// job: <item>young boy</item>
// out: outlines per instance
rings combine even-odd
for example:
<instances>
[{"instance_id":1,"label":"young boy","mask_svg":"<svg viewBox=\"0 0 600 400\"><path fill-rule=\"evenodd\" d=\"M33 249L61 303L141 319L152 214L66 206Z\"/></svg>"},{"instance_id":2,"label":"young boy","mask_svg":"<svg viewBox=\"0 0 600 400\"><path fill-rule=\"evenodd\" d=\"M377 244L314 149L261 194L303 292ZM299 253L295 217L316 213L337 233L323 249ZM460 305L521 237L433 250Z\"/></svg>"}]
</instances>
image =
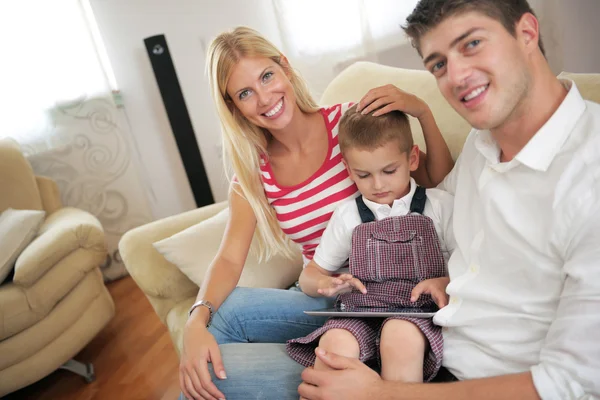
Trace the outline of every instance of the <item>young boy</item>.
<instances>
[{"instance_id":1,"label":"young boy","mask_svg":"<svg viewBox=\"0 0 600 400\"><path fill-rule=\"evenodd\" d=\"M356 183L361 195L340 205L333 214L312 260L300 275L300 282L303 292L311 296L339 296L336 301L340 307L431 307L434 301L441 309L447 302L445 290L447 283L446 263L454 246L450 231L453 200L451 195L440 190L419 188L409 174L419 166L418 147L414 145L407 116L400 112L392 112L381 116L363 115L353 106L343 116L339 126L339 146L351 179ZM369 362L380 359L382 379L415 382L430 381L441 367L442 347L441 329L434 325L431 319L394 317L390 318L331 318L325 325L306 337L288 341L287 348L291 358L306 366L314 365L316 369L327 369L325 365L315 358L314 349L318 346L328 351ZM334 276L348 259L350 273Z\"/></svg>"}]
</instances>

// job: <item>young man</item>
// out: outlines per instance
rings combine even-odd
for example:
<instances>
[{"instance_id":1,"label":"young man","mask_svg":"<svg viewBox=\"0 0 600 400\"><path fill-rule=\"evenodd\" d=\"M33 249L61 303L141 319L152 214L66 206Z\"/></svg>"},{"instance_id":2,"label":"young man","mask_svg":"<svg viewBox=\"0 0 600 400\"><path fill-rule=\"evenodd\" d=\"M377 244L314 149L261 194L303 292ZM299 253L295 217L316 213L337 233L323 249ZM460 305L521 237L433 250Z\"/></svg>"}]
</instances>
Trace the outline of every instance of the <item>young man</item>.
<instances>
[{"instance_id":1,"label":"young man","mask_svg":"<svg viewBox=\"0 0 600 400\"><path fill-rule=\"evenodd\" d=\"M600 397L600 344L595 336L600 329L600 142L600 105L584 101L573 83L556 79L544 57L537 20L525 0L421 0L407 21L406 30L428 69L436 78L440 90L452 107L474 127L454 168L441 187L455 195L454 225L457 247L449 262L450 283L447 289L451 303L437 314L434 321L444 327L444 365L460 382L432 385L385 382L374 372L358 362L331 354L318 357L339 372L304 370L299 392L306 399L384 398L395 399L459 399L470 398L501 399L570 399Z\"/></svg>"},{"instance_id":2,"label":"young man","mask_svg":"<svg viewBox=\"0 0 600 400\"><path fill-rule=\"evenodd\" d=\"M379 375L360 362L331 354L317 356L336 371L304 370L298 391L304 399L571 399L600 397L600 342L596 339L600 324L600 106L583 100L573 82L558 81L551 71L542 51L538 22L525 0L422 0L407 21L407 31L446 99L474 127L453 170L441 186L455 195L454 230L457 246L449 262L450 283L447 289L451 304L437 314L435 321L444 326L444 367L460 381L436 384L410 384L382 381ZM281 345L246 345L221 347L230 379L218 383L229 398L293 398L292 384L298 370ZM369 111L368 98L359 105Z\"/></svg>"}]
</instances>

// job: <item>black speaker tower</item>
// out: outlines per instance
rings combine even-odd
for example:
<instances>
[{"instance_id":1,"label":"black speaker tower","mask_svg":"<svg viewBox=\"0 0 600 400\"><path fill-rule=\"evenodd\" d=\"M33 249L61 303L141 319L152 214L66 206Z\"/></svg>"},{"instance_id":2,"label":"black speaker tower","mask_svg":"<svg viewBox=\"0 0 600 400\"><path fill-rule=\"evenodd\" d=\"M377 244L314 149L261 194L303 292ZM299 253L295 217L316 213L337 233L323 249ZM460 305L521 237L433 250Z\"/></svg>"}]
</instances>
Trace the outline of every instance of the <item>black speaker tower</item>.
<instances>
[{"instance_id":1,"label":"black speaker tower","mask_svg":"<svg viewBox=\"0 0 600 400\"><path fill-rule=\"evenodd\" d=\"M146 48L169 120L196 203L198 207L214 203L214 201L199 148L179 83L175 68L168 47L165 36L161 34L143 39Z\"/></svg>"}]
</instances>

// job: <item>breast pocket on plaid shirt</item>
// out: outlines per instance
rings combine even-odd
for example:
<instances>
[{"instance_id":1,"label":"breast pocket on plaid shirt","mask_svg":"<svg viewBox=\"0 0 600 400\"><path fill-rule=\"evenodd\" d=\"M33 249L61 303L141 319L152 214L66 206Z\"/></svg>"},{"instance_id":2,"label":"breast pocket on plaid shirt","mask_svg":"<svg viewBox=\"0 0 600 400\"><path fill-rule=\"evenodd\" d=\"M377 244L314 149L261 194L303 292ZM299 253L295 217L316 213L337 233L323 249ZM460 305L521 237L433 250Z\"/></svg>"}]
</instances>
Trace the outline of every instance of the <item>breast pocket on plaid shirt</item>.
<instances>
[{"instance_id":1,"label":"breast pocket on plaid shirt","mask_svg":"<svg viewBox=\"0 0 600 400\"><path fill-rule=\"evenodd\" d=\"M413 281L416 283L421 280L421 275L419 263L418 248L422 243L422 237L414 230L403 230L397 231L375 230L367 241L367 249L369 274L374 281L394 280L399 279Z\"/></svg>"}]
</instances>

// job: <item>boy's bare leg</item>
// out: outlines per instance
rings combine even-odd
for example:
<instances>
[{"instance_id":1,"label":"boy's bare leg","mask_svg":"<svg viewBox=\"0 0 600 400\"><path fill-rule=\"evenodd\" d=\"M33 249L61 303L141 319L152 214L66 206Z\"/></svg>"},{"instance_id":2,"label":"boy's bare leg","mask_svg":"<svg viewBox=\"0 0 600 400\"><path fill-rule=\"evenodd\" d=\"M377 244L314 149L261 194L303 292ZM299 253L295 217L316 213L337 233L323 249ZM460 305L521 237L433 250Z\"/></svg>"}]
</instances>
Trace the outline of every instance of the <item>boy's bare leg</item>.
<instances>
[{"instance_id":1,"label":"boy's bare leg","mask_svg":"<svg viewBox=\"0 0 600 400\"><path fill-rule=\"evenodd\" d=\"M358 358L360 354L360 351L358 342L352 333L344 329L330 329L320 338L319 347L325 349L326 351L335 353L344 356L354 358ZM317 358L315 362L314 368L321 370L328 370L332 369Z\"/></svg>"},{"instance_id":2,"label":"boy's bare leg","mask_svg":"<svg viewBox=\"0 0 600 400\"><path fill-rule=\"evenodd\" d=\"M423 382L423 365L425 352L428 342L426 338L419 328L411 322L404 320L398 320L394 319L386 322L382 329L380 347L381 365L382 363L381 375L384 380L410 382Z\"/></svg>"}]
</instances>

